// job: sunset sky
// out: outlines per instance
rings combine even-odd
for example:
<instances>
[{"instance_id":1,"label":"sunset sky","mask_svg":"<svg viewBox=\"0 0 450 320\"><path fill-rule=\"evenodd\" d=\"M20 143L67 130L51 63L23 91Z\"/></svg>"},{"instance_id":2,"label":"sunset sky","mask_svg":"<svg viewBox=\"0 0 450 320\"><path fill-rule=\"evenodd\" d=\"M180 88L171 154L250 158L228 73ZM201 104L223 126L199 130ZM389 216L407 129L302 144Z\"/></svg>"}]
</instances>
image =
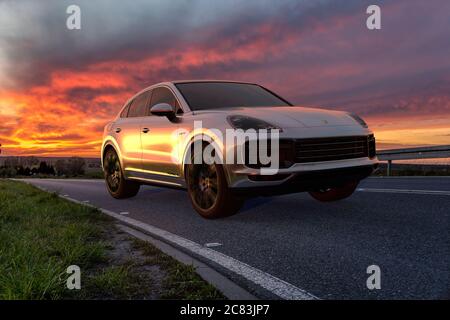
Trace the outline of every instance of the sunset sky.
<instances>
[{"instance_id":1,"label":"sunset sky","mask_svg":"<svg viewBox=\"0 0 450 320\"><path fill-rule=\"evenodd\" d=\"M393 0L387 1L339 0L263 0L221 1L217 0L123 1L96 0L76 1L51 0L43 1L0 0L0 140L3 155L72 156L98 156L103 126L115 116L125 101L136 92L149 85L166 80L215 78L257 82L271 89L296 104L352 111L362 116L374 130L381 148L443 144L450 144L450 0ZM382 11L382 30L366 29L366 8L371 4L378 4ZM71 3L81 6L81 30L67 30L66 25L66 9Z\"/></svg>"}]
</instances>

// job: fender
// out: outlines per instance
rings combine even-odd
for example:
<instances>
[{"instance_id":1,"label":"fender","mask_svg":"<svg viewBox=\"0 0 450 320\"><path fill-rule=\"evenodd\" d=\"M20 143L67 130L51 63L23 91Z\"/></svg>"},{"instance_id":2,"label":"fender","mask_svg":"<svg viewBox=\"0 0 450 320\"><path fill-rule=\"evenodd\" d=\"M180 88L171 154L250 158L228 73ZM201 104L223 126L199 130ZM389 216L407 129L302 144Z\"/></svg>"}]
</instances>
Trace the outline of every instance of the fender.
<instances>
[{"instance_id":1,"label":"fender","mask_svg":"<svg viewBox=\"0 0 450 320\"><path fill-rule=\"evenodd\" d=\"M208 129L203 128L202 130L193 131L185 138L188 142L186 143L183 151L181 167L182 176L185 177L185 165L188 161L189 152L188 152L195 142L199 141L203 141L207 143L212 143L216 151L221 159L225 159L223 137L219 136L212 131ZM227 170L225 165L224 168L228 181L228 175Z\"/></svg>"},{"instance_id":2,"label":"fender","mask_svg":"<svg viewBox=\"0 0 450 320\"><path fill-rule=\"evenodd\" d=\"M101 165L103 169L104 150L105 152L106 147L110 146L113 147L117 154L118 155L121 167L123 168L122 155L119 147L116 141L112 136L108 135L104 140L104 141L101 148Z\"/></svg>"}]
</instances>

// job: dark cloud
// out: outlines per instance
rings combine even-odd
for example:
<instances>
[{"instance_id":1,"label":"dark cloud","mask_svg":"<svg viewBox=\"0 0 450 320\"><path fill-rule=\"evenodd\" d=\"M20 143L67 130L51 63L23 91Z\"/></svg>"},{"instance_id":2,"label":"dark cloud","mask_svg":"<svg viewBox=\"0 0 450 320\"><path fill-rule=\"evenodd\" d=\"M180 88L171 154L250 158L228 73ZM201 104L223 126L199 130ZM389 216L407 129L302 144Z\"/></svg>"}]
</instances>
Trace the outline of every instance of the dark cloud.
<instances>
[{"instance_id":1,"label":"dark cloud","mask_svg":"<svg viewBox=\"0 0 450 320\"><path fill-rule=\"evenodd\" d=\"M333 20L357 10L364 10L364 1L349 0L345 1L299 1L295 0L279 2L264 0L217 2L206 0L180 1L99 1L81 0L76 2L82 9L82 29L78 31L67 30L64 23L67 17L65 10L74 1L62 0L51 0L44 3L29 0L1 2L0 6L6 27L0 29L0 42L8 63L7 70L10 76L21 84L34 85L45 82L54 70L65 68L71 70L82 70L92 63L117 59L133 61L148 56L164 55L168 50L178 50L182 52L184 48L194 46L204 46L215 47L225 43L224 49L231 50L252 42L261 37L269 37L275 46L288 34L295 32L298 36L324 23L332 24ZM270 33L261 33L261 27L268 24L272 26Z\"/></svg>"},{"instance_id":2,"label":"dark cloud","mask_svg":"<svg viewBox=\"0 0 450 320\"><path fill-rule=\"evenodd\" d=\"M124 92L124 88L111 87L107 86L98 88L94 88L86 86L82 86L80 87L75 87L67 89L64 93L64 101L68 100L74 102L91 102L95 98L101 95L112 95Z\"/></svg>"},{"instance_id":3,"label":"dark cloud","mask_svg":"<svg viewBox=\"0 0 450 320\"><path fill-rule=\"evenodd\" d=\"M40 134L41 133L53 132L61 130L63 127L63 125L52 124L48 123L41 123L37 124L36 128Z\"/></svg>"}]
</instances>

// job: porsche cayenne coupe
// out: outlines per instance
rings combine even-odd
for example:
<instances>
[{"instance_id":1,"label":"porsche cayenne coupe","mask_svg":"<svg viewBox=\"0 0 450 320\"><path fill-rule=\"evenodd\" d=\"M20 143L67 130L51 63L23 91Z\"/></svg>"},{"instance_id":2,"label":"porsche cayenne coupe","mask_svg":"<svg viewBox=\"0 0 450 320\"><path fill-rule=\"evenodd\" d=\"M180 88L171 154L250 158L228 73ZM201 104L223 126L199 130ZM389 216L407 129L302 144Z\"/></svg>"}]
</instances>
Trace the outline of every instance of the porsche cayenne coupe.
<instances>
[{"instance_id":1,"label":"porsche cayenne coupe","mask_svg":"<svg viewBox=\"0 0 450 320\"><path fill-rule=\"evenodd\" d=\"M370 175L377 167L374 135L361 118L352 113L296 106L269 90L257 84L227 81L177 81L161 83L146 88L129 99L114 120L105 126L101 151L102 164L108 191L115 199L134 197L142 184L187 189L192 205L199 214L206 218L216 218L232 215L239 210L246 198L254 196L267 196L298 192L307 192L318 201L336 201L350 196L355 190L360 180ZM244 154L242 162L231 162L191 161L193 145L201 142L201 148L209 148L214 153L225 155L233 149L248 154L248 140L241 141L241 145L225 143L217 132L236 129L274 130L278 131L277 164L276 173L266 174L261 170L266 164L259 161L250 163ZM195 122L201 122L201 129L196 127Z\"/></svg>"}]
</instances>

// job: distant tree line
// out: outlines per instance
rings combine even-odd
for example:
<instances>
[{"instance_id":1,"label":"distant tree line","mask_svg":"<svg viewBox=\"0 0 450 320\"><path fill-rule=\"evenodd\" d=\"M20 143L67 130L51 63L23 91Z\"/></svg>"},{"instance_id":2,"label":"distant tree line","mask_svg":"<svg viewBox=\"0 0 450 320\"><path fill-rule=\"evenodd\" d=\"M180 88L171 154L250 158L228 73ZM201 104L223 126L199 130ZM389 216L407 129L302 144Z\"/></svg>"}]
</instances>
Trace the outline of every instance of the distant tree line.
<instances>
[{"instance_id":1,"label":"distant tree line","mask_svg":"<svg viewBox=\"0 0 450 320\"><path fill-rule=\"evenodd\" d=\"M55 164L49 164L45 161L39 161L34 157L18 158L20 157L8 157L0 167L0 177L35 176L79 176L85 174L86 161L82 158L78 157L73 157L66 159L60 159L55 162Z\"/></svg>"},{"instance_id":2,"label":"distant tree line","mask_svg":"<svg viewBox=\"0 0 450 320\"><path fill-rule=\"evenodd\" d=\"M83 175L85 172L86 163L84 159L82 158L77 157L73 157L68 159L60 159L56 161L55 166L56 171L57 175L76 176Z\"/></svg>"}]
</instances>

